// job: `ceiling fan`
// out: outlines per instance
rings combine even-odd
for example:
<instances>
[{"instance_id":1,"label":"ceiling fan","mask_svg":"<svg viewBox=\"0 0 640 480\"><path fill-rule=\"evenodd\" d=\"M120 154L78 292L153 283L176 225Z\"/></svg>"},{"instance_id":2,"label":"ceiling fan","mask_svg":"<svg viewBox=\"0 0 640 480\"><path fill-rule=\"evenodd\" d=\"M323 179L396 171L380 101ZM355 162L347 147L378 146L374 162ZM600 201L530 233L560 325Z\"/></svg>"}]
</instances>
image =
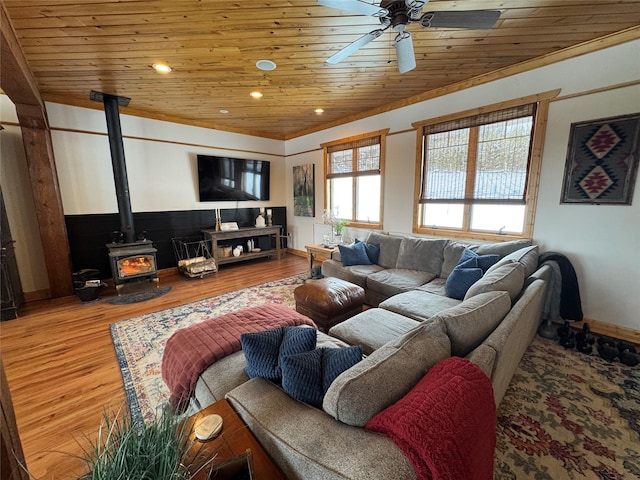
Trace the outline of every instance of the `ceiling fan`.
<instances>
[{"instance_id":1,"label":"ceiling fan","mask_svg":"<svg viewBox=\"0 0 640 480\"><path fill-rule=\"evenodd\" d=\"M489 29L495 24L501 14L499 10L440 11L421 12L428 0L382 0L379 6L359 0L318 0L319 5L378 18L383 28L376 29L354 41L327 59L327 63L332 64L338 63L371 41L381 36L383 32L390 28L397 33L394 42L398 64L399 73L404 73L414 69L416 65L411 33L405 30L410 23L419 23L422 28L432 27L476 29Z\"/></svg>"}]
</instances>

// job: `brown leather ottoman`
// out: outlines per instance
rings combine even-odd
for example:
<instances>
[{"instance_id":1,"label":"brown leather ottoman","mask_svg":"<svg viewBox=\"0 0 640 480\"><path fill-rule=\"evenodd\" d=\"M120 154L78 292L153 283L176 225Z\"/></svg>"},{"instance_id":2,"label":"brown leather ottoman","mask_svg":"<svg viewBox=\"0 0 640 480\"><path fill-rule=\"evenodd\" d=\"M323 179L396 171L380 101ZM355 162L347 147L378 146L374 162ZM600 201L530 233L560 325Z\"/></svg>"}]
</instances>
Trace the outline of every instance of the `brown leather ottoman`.
<instances>
[{"instance_id":1,"label":"brown leather ottoman","mask_svg":"<svg viewBox=\"0 0 640 480\"><path fill-rule=\"evenodd\" d=\"M321 331L326 332L333 326L361 312L365 294L364 289L359 286L337 278L328 277L316 280L307 280L305 284L298 287L293 291L296 304L296 311L313 319Z\"/></svg>"}]
</instances>

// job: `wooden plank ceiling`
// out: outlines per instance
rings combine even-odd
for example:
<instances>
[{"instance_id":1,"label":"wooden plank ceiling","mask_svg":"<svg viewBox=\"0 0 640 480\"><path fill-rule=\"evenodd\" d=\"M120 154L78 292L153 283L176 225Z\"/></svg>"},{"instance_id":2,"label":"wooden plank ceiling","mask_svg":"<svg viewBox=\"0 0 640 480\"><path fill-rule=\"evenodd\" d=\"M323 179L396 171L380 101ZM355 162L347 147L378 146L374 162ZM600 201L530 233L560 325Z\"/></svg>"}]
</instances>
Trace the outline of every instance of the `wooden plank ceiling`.
<instances>
[{"instance_id":1,"label":"wooden plank ceiling","mask_svg":"<svg viewBox=\"0 0 640 480\"><path fill-rule=\"evenodd\" d=\"M136 0L3 0L44 100L99 109L101 105L88 99L91 89L131 98L130 105L121 110L125 113L278 139L288 139L407 102L436 89L456 88L461 82L534 59L532 66L543 64L550 54L600 38L602 47L640 37L640 0L431 0L422 11L496 9L503 13L491 30L423 29L416 23L408 26L413 36L417 67L409 73L398 74L393 45L394 32L389 31L339 64L330 66L324 60L346 45L379 26L379 20L317 5L315 0L302 1ZM263 58L277 63L275 71L260 71L255 63ZM157 74L150 65L164 62L174 69L170 74ZM253 89L265 94L257 100L248 96ZM325 110L321 115L313 112L318 106Z\"/></svg>"}]
</instances>

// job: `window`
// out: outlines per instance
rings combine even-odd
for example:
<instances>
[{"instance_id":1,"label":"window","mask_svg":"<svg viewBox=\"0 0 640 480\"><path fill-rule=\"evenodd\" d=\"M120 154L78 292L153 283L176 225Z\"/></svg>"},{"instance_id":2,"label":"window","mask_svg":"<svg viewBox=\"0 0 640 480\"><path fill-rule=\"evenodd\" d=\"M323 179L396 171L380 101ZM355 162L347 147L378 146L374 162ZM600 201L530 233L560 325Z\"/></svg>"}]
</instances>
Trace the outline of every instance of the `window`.
<instances>
[{"instance_id":1,"label":"window","mask_svg":"<svg viewBox=\"0 0 640 480\"><path fill-rule=\"evenodd\" d=\"M325 209L332 211L336 218L348 220L351 226L362 226L368 228L382 228L382 206L385 136L388 130L384 130L321 145L323 146L325 160L326 184Z\"/></svg>"},{"instance_id":2,"label":"window","mask_svg":"<svg viewBox=\"0 0 640 480\"><path fill-rule=\"evenodd\" d=\"M421 134L417 170L420 178L416 209L417 224L415 230L421 233L437 234L439 229L446 229L450 233L460 232L460 236L487 238L494 234L518 237L531 237L537 182L540 160L540 148L535 148L537 142L541 142L541 117L546 120L547 102L533 102L499 109L484 108L482 112L469 113L414 125Z\"/></svg>"}]
</instances>

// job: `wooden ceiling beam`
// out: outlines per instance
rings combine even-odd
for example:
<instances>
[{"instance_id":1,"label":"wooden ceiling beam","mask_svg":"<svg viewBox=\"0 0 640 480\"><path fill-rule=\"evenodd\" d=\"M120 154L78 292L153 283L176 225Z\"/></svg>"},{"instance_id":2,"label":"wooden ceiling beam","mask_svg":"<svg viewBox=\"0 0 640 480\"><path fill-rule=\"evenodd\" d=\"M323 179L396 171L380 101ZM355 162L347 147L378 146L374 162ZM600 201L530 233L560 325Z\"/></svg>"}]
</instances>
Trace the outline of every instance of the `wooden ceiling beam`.
<instances>
[{"instance_id":1,"label":"wooden ceiling beam","mask_svg":"<svg viewBox=\"0 0 640 480\"><path fill-rule=\"evenodd\" d=\"M44 102L41 97L35 80L22 51L4 6L0 2L0 28L1 32L0 59L0 68L2 72L0 86L15 105L23 140L41 240L45 259L51 295L55 298L73 294L71 271L70 253L50 132Z\"/></svg>"}]
</instances>

